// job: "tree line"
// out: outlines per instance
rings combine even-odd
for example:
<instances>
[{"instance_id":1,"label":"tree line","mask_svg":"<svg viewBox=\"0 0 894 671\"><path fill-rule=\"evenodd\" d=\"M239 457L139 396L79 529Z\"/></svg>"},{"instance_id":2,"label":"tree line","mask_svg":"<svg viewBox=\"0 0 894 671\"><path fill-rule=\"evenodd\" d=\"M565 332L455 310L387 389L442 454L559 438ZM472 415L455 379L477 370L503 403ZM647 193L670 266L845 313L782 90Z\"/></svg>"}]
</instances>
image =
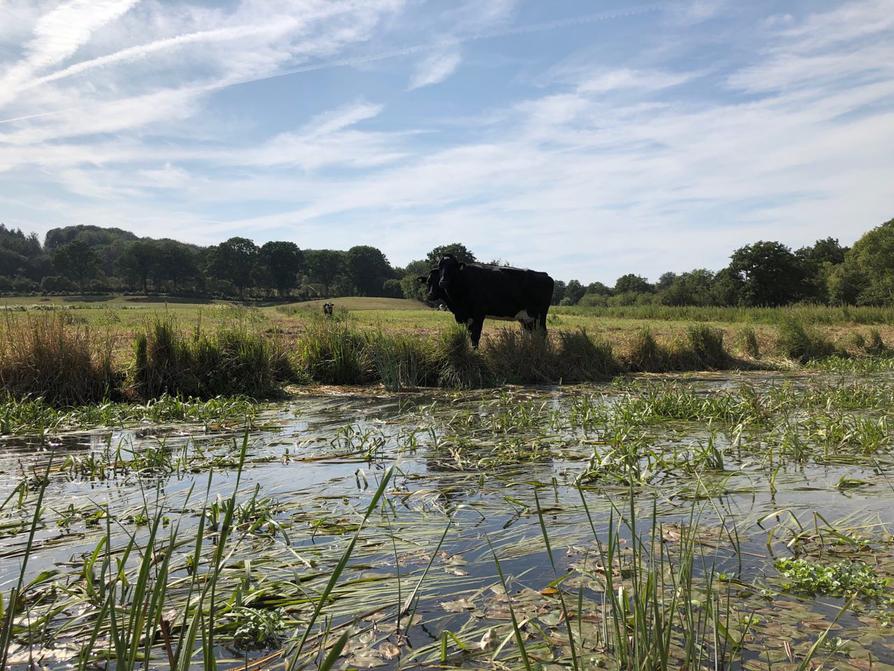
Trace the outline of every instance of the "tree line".
<instances>
[{"instance_id":1,"label":"tree line","mask_svg":"<svg viewBox=\"0 0 894 671\"><path fill-rule=\"evenodd\" d=\"M346 250L304 249L289 241L272 241L259 246L248 238L236 237L206 248L173 240L142 237L121 229L92 226L73 226L49 230L42 244L37 235L0 225L0 292L11 294L42 293L46 294L127 292L181 296L238 298L243 300L279 298L296 300L346 295L424 298L424 286L417 282L447 252L465 262L476 262L475 254L461 243L435 247L426 256L403 267L392 266L380 249L363 244ZM598 281L585 285L576 280L556 281L553 304L592 306L647 304L776 306L800 302L836 304L894 304L894 219L867 232L849 249L830 237L793 251L780 242L760 241L735 249L726 268L716 271L701 268L682 273L664 272L654 284L636 274L624 274L610 287Z\"/></svg>"}]
</instances>

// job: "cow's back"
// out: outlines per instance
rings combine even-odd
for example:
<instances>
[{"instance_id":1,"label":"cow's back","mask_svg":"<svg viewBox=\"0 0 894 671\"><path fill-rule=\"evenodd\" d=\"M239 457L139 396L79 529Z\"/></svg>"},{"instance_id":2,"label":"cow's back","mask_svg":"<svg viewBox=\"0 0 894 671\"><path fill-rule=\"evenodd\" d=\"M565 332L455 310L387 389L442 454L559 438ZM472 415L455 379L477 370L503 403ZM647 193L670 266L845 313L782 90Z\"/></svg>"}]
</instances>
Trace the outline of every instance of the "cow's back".
<instances>
[{"instance_id":1,"label":"cow's back","mask_svg":"<svg viewBox=\"0 0 894 671\"><path fill-rule=\"evenodd\" d=\"M532 270L507 267L466 264L462 271L463 278L464 298L471 312L489 316L512 318L523 311L531 315L545 313L551 302L553 290L553 280L547 273Z\"/></svg>"}]
</instances>

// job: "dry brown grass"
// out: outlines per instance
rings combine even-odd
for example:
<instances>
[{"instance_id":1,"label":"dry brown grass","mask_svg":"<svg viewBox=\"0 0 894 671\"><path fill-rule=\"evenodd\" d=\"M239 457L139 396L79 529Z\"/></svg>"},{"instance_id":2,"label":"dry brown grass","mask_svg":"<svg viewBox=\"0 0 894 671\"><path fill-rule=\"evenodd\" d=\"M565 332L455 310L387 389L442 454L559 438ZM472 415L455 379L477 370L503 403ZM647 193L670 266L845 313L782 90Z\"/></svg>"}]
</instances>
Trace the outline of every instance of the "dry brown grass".
<instances>
[{"instance_id":1,"label":"dry brown grass","mask_svg":"<svg viewBox=\"0 0 894 671\"><path fill-rule=\"evenodd\" d=\"M75 323L67 314L51 313L6 317L0 330L0 384L6 393L16 398L43 398L49 403L59 406L68 406L97 402L115 395L121 375L114 372L111 340L87 325Z\"/></svg>"}]
</instances>

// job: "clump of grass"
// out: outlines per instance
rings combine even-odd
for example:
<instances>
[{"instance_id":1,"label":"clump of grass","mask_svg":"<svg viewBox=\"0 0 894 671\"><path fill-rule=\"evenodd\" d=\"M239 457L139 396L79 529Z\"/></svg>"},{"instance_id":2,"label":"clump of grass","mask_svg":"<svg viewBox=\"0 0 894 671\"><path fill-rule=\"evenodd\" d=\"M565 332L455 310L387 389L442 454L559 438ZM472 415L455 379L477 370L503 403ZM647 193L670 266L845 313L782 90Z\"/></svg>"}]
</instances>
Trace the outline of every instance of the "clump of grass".
<instances>
[{"instance_id":1,"label":"clump of grass","mask_svg":"<svg viewBox=\"0 0 894 671\"><path fill-rule=\"evenodd\" d=\"M887 584L884 578L880 577L872 567L862 562L845 560L829 565L824 565L802 558L782 558L775 561L775 566L785 580L784 589L807 594L824 594L834 596L848 596L855 595L872 600L892 600L892 595L887 588Z\"/></svg>"},{"instance_id":2,"label":"clump of grass","mask_svg":"<svg viewBox=\"0 0 894 671\"><path fill-rule=\"evenodd\" d=\"M87 326L73 324L64 314L54 313L17 319L7 317L0 333L0 384L8 395L16 399L41 398L53 406L71 406L100 401L118 394L120 378L113 369L110 340L102 338Z\"/></svg>"},{"instance_id":3,"label":"clump of grass","mask_svg":"<svg viewBox=\"0 0 894 671\"><path fill-rule=\"evenodd\" d=\"M788 319L781 322L778 327L778 346L782 354L801 363L830 356L836 353L836 349L832 342L816 329L793 319Z\"/></svg>"},{"instance_id":4,"label":"clump of grass","mask_svg":"<svg viewBox=\"0 0 894 671\"><path fill-rule=\"evenodd\" d=\"M376 376L388 390L397 391L403 389L437 384L439 369L435 356L429 343L410 336L401 334L387 335L381 332L370 337L367 342L367 353Z\"/></svg>"},{"instance_id":5,"label":"clump of grass","mask_svg":"<svg viewBox=\"0 0 894 671\"><path fill-rule=\"evenodd\" d=\"M341 319L316 319L311 321L298 343L299 359L302 366L312 380L325 384L362 384L372 379L372 366L368 359L367 338L361 333L352 329L346 321Z\"/></svg>"},{"instance_id":6,"label":"clump of grass","mask_svg":"<svg viewBox=\"0 0 894 671\"><path fill-rule=\"evenodd\" d=\"M280 382L293 379L294 373L283 350L272 340L243 329L224 329L212 334L204 333L198 327L192 336L184 336L171 321L158 320L153 323L146 332L138 335L135 347L134 381L137 392L144 398L154 398L164 394L203 398L229 394L241 394L257 398L269 397L277 393Z\"/></svg>"},{"instance_id":7,"label":"clump of grass","mask_svg":"<svg viewBox=\"0 0 894 671\"><path fill-rule=\"evenodd\" d=\"M860 351L864 350L866 344L866 340L864 335L860 332L853 332L848 336L847 340L849 345L854 349Z\"/></svg>"},{"instance_id":8,"label":"clump of grass","mask_svg":"<svg viewBox=\"0 0 894 671\"><path fill-rule=\"evenodd\" d=\"M487 341L487 347L483 350L486 363L495 380L512 384L550 384L560 382L561 376L558 367L558 360L548 338L542 333L510 329L501 329Z\"/></svg>"},{"instance_id":9,"label":"clump of grass","mask_svg":"<svg viewBox=\"0 0 894 671\"><path fill-rule=\"evenodd\" d=\"M615 357L610 343L591 339L584 329L573 331L563 331L558 334L558 350L556 356L561 373L561 380L567 383L599 380L611 377L620 371L620 365Z\"/></svg>"},{"instance_id":10,"label":"clump of grass","mask_svg":"<svg viewBox=\"0 0 894 671\"><path fill-rule=\"evenodd\" d=\"M751 326L746 326L739 330L738 334L739 344L742 350L748 356L754 359L760 358L760 347L755 330Z\"/></svg>"},{"instance_id":11,"label":"clump of grass","mask_svg":"<svg viewBox=\"0 0 894 671\"><path fill-rule=\"evenodd\" d=\"M883 341L879 332L877 329L871 329L868 337L865 341L862 348L865 353L875 356L881 356L888 353L888 348Z\"/></svg>"},{"instance_id":12,"label":"clump of grass","mask_svg":"<svg viewBox=\"0 0 894 671\"><path fill-rule=\"evenodd\" d=\"M473 348L466 330L461 325L453 325L442 333L437 344L436 357L441 362L438 382L440 386L455 388L475 388L487 386L490 380L490 375L483 357L479 351Z\"/></svg>"},{"instance_id":13,"label":"clump of grass","mask_svg":"<svg viewBox=\"0 0 894 671\"><path fill-rule=\"evenodd\" d=\"M722 331L703 325L694 325L687 328L685 339L678 341L666 359L668 367L681 370L700 369L718 369L726 367L730 358L724 348Z\"/></svg>"},{"instance_id":14,"label":"clump of grass","mask_svg":"<svg viewBox=\"0 0 894 671\"><path fill-rule=\"evenodd\" d=\"M724 334L722 330L702 325L698 325L687 328L687 337L694 354L701 364L710 368L722 368L726 366L730 358L724 347Z\"/></svg>"},{"instance_id":15,"label":"clump of grass","mask_svg":"<svg viewBox=\"0 0 894 671\"><path fill-rule=\"evenodd\" d=\"M646 372L659 372L666 369L667 362L667 353L657 342L654 336L647 327L638 331L634 336L628 358L630 367L633 371Z\"/></svg>"}]
</instances>

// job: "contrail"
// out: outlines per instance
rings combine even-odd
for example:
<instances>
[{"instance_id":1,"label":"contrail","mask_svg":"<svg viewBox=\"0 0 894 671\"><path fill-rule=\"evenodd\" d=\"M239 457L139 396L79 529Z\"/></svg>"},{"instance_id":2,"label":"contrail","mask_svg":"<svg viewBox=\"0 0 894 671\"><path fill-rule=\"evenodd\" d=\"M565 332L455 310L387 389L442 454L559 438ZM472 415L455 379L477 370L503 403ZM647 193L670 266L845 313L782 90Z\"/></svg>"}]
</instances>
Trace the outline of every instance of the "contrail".
<instances>
[{"instance_id":1,"label":"contrail","mask_svg":"<svg viewBox=\"0 0 894 671\"><path fill-rule=\"evenodd\" d=\"M441 39L435 42L426 42L367 55L344 58L312 63L285 71L257 77L206 85L198 88L209 92L244 84L275 79L310 72L334 68L357 66L467 43L503 37L549 31L572 26L609 21L662 11L667 8L667 4L653 3L626 9L588 14L568 18L489 31L483 31L462 36ZM36 113L12 118L0 119L0 124L7 124L79 110L84 108L75 106L58 110Z\"/></svg>"}]
</instances>

